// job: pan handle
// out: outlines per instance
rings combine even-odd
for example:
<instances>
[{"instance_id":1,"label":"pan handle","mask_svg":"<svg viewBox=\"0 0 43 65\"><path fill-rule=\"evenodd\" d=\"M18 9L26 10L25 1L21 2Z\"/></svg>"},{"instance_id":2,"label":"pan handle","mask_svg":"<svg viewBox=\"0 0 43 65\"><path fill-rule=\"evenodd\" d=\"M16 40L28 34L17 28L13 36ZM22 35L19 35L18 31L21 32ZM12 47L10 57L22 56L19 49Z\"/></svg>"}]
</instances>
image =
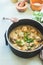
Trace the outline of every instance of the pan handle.
<instances>
[{"instance_id":1,"label":"pan handle","mask_svg":"<svg viewBox=\"0 0 43 65\"><path fill-rule=\"evenodd\" d=\"M43 45L40 53L40 58L43 62Z\"/></svg>"},{"instance_id":2,"label":"pan handle","mask_svg":"<svg viewBox=\"0 0 43 65\"><path fill-rule=\"evenodd\" d=\"M15 17L16 18L7 18L3 17L3 20L9 20L14 23L18 22L19 19Z\"/></svg>"},{"instance_id":3,"label":"pan handle","mask_svg":"<svg viewBox=\"0 0 43 65\"><path fill-rule=\"evenodd\" d=\"M7 18L3 17L3 20L9 20L14 23L17 23L18 22L18 18L14 18L10 19L12 18ZM4 35L6 44L7 46L8 44L6 36L6 31Z\"/></svg>"},{"instance_id":4,"label":"pan handle","mask_svg":"<svg viewBox=\"0 0 43 65\"><path fill-rule=\"evenodd\" d=\"M6 31L5 34L4 34L6 46L8 45L7 39L6 36Z\"/></svg>"}]
</instances>

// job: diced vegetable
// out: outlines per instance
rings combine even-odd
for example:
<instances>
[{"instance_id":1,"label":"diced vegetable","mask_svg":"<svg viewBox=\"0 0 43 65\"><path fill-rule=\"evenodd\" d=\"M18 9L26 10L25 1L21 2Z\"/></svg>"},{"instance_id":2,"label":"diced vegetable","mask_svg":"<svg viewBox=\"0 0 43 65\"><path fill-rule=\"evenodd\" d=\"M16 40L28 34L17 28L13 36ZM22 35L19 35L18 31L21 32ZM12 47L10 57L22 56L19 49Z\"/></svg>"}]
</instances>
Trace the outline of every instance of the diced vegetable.
<instances>
[{"instance_id":1,"label":"diced vegetable","mask_svg":"<svg viewBox=\"0 0 43 65\"><path fill-rule=\"evenodd\" d=\"M33 47L36 45L34 43L30 43L30 46Z\"/></svg>"},{"instance_id":2,"label":"diced vegetable","mask_svg":"<svg viewBox=\"0 0 43 65\"><path fill-rule=\"evenodd\" d=\"M23 46L25 44L23 40L16 40L16 43L21 46Z\"/></svg>"},{"instance_id":3,"label":"diced vegetable","mask_svg":"<svg viewBox=\"0 0 43 65\"><path fill-rule=\"evenodd\" d=\"M29 46L28 49L29 50L32 48Z\"/></svg>"},{"instance_id":4,"label":"diced vegetable","mask_svg":"<svg viewBox=\"0 0 43 65\"><path fill-rule=\"evenodd\" d=\"M27 32L27 30L28 30L26 26L23 26L22 29L22 31Z\"/></svg>"},{"instance_id":5,"label":"diced vegetable","mask_svg":"<svg viewBox=\"0 0 43 65\"><path fill-rule=\"evenodd\" d=\"M27 50L27 46L25 45L20 49L24 51Z\"/></svg>"},{"instance_id":6,"label":"diced vegetable","mask_svg":"<svg viewBox=\"0 0 43 65\"><path fill-rule=\"evenodd\" d=\"M35 11L33 14L34 18L33 19L39 22L43 23L42 16L43 18L43 13L41 12Z\"/></svg>"},{"instance_id":7,"label":"diced vegetable","mask_svg":"<svg viewBox=\"0 0 43 65\"><path fill-rule=\"evenodd\" d=\"M21 30L21 32L19 32L19 36L22 37L24 36L24 34Z\"/></svg>"}]
</instances>

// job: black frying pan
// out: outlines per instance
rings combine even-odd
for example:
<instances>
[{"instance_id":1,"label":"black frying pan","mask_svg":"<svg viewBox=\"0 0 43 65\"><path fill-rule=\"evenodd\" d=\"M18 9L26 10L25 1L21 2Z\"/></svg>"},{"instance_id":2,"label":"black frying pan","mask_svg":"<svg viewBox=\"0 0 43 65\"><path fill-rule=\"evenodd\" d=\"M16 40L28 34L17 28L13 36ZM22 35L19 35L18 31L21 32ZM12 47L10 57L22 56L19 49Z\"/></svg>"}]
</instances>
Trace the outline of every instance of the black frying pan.
<instances>
[{"instance_id":1,"label":"black frying pan","mask_svg":"<svg viewBox=\"0 0 43 65\"><path fill-rule=\"evenodd\" d=\"M14 53L15 54L20 57L26 58L30 58L38 54L38 53L42 53L40 55L40 57L43 61L43 45L42 45L36 49L32 51L21 51L17 49L12 46L10 41L9 40L9 35L12 30L13 29L21 25L30 25L37 28L42 34L43 36L43 26L39 23L33 20L29 19L20 19L22 20L18 20L18 22L13 22L15 23L11 24L9 28L5 34L5 37L6 45L9 45L10 48Z\"/></svg>"}]
</instances>

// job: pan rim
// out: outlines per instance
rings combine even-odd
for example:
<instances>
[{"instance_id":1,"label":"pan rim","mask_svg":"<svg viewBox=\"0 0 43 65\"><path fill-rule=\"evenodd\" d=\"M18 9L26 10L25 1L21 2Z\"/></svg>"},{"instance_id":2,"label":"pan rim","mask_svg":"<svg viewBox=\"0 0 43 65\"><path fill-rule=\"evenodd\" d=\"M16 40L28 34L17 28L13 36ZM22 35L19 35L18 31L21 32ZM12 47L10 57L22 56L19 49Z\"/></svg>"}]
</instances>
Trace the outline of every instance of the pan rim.
<instances>
[{"instance_id":1,"label":"pan rim","mask_svg":"<svg viewBox=\"0 0 43 65\"><path fill-rule=\"evenodd\" d=\"M17 22L13 23L12 23L8 29L6 33L6 38L8 42L9 45L13 48L18 51L22 52L26 53L24 52L29 53L34 52L40 49L41 51L41 49L43 46L43 45L42 45L35 49L30 51L23 51L18 49L13 46L8 37L8 31L11 26L16 23L19 23ZM26 19L25 20L29 20L36 22L42 26L43 27L40 23L34 20L30 19ZM21 20L19 20L19 21L23 20L24 20L25 19L19 19Z\"/></svg>"}]
</instances>

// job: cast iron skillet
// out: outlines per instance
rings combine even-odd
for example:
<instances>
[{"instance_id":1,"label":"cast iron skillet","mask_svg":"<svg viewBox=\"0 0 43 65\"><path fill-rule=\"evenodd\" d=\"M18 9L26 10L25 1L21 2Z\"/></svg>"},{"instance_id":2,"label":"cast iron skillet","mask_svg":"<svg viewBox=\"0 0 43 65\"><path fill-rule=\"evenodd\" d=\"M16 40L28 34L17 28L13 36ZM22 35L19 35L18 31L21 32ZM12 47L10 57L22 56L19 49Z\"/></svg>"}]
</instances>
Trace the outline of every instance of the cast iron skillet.
<instances>
[{"instance_id":1,"label":"cast iron skillet","mask_svg":"<svg viewBox=\"0 0 43 65\"><path fill-rule=\"evenodd\" d=\"M29 19L20 19L22 20L18 20L18 22L13 22L15 23L11 24L9 28L5 34L5 37L6 45L9 45L10 48L14 53L15 54L20 57L26 58L30 58L36 55L41 52L40 58L41 57L43 61L43 56L42 58L43 54L42 52L43 50L43 45L42 45L36 49L32 51L22 51L15 48L13 46L9 40L9 35L12 30L13 29L21 25L30 25L37 28L42 34L43 36L43 26L39 23L33 20Z\"/></svg>"}]
</instances>

